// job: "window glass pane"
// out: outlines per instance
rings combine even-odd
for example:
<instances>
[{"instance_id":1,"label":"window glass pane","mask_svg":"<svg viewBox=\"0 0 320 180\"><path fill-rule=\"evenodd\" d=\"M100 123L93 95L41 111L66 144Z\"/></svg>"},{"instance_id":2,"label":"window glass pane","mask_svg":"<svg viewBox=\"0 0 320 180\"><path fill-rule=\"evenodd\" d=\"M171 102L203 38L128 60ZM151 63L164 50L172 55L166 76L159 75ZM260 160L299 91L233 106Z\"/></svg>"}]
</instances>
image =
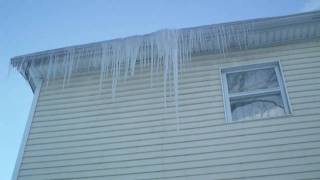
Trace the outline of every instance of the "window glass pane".
<instances>
[{"instance_id":1,"label":"window glass pane","mask_svg":"<svg viewBox=\"0 0 320 180\"><path fill-rule=\"evenodd\" d=\"M286 114L285 113L284 107L280 93L279 94L273 95L269 95L253 97L234 100L231 100L231 105L232 119L233 121L244 120L254 119L261 118L272 117L282 115Z\"/></svg>"},{"instance_id":2,"label":"window glass pane","mask_svg":"<svg viewBox=\"0 0 320 180\"><path fill-rule=\"evenodd\" d=\"M279 86L277 80L277 78L276 73L274 68L268 68L266 69L262 69L247 71L232 73L228 73L227 76L228 89L230 93L243 92L244 92L261 89L274 88Z\"/></svg>"}]
</instances>

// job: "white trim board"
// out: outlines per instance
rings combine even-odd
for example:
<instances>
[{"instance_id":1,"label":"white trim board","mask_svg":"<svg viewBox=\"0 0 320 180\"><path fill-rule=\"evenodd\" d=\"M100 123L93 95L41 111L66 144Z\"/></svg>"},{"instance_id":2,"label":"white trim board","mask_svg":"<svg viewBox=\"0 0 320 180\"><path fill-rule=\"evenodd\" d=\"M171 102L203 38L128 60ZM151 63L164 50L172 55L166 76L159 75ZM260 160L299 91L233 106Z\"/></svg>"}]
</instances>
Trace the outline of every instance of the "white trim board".
<instances>
[{"instance_id":1,"label":"white trim board","mask_svg":"<svg viewBox=\"0 0 320 180\"><path fill-rule=\"evenodd\" d=\"M28 117L24 132L20 146L18 154L16 161L14 170L11 178L12 180L16 180L18 178L19 170L21 166L22 161L25 148L29 133L31 128L32 122L35 113L37 102L38 104L38 99L42 85L42 80L39 80L37 86L35 87L37 87L35 91L31 107Z\"/></svg>"}]
</instances>

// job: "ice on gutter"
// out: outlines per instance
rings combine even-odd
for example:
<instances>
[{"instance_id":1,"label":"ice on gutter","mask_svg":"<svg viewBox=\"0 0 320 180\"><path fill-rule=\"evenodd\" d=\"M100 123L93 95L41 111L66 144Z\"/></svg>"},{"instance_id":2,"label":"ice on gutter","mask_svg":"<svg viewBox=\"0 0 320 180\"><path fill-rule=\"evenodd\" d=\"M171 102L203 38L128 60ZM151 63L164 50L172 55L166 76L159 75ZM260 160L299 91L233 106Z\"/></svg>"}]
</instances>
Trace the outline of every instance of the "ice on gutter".
<instances>
[{"instance_id":1,"label":"ice on gutter","mask_svg":"<svg viewBox=\"0 0 320 180\"><path fill-rule=\"evenodd\" d=\"M93 45L89 47L72 47L43 54L37 54L23 57L19 62L13 62L13 66L20 72L28 70L29 72L36 71L41 72L41 76L47 83L51 80L62 75L64 80L62 87L67 85L73 73L82 71L94 71L100 68L100 83L110 75L112 79L112 93L115 97L117 84L120 77L133 76L135 71L135 65L139 63L146 67L151 69L150 75L159 70L163 71L164 87L166 92L167 84L173 84L174 96L178 105L178 84L180 67L191 60L191 54L203 51L218 51L223 54L228 51L230 43L226 42L234 41L240 48L244 48L246 44L246 36L247 32L250 28L241 24L226 28L224 25L204 29L172 30L164 30L145 35L107 41ZM164 100L168 96L164 93ZM215 38L214 42L211 38ZM167 81L173 81L169 83Z\"/></svg>"},{"instance_id":2,"label":"ice on gutter","mask_svg":"<svg viewBox=\"0 0 320 180\"><path fill-rule=\"evenodd\" d=\"M117 85L119 79L134 75L137 62L143 66L150 69L151 78L155 72L163 71L164 101L166 104L167 92L167 88L172 88L176 106L176 112L179 112L179 73L183 64L190 62L192 54L205 52L226 54L230 50L236 49L240 50L247 49L256 44L263 44L261 36L269 29L277 29L284 26L291 26L298 23L297 28L306 28L302 23L313 22L318 23L314 29L319 29L319 24L319 20L311 18L318 12L312 14L289 16L246 21L205 26L185 29L165 30L139 36L135 36L96 43L47 51L13 58L11 62L12 66L22 74L31 82L36 74L48 83L53 79L63 76L63 81L62 88L67 85L72 75L77 72L81 72L100 71L100 87L106 78L112 78L112 94L115 98ZM288 36L288 40L296 40L294 35ZM266 39L269 33L265 33ZM276 39L276 33L273 38ZM313 34L317 35L317 31ZM280 39L286 37L279 37ZM168 85L173 87L166 87ZM282 34L281 30L278 31Z\"/></svg>"}]
</instances>

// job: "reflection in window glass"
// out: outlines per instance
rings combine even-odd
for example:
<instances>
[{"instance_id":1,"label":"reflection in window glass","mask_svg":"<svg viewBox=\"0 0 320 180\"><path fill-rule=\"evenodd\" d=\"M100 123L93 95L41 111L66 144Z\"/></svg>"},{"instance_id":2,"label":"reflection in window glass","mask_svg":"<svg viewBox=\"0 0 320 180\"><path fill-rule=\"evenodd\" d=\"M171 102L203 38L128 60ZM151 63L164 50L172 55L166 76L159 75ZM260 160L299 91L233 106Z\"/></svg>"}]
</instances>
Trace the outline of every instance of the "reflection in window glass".
<instances>
[{"instance_id":1,"label":"reflection in window glass","mask_svg":"<svg viewBox=\"0 0 320 180\"><path fill-rule=\"evenodd\" d=\"M228 73L227 76L227 80L229 93L244 92L262 89L272 88L279 87L276 74L274 68L268 68L266 69L259 69L255 70L247 71L232 73Z\"/></svg>"},{"instance_id":2,"label":"reflection in window glass","mask_svg":"<svg viewBox=\"0 0 320 180\"><path fill-rule=\"evenodd\" d=\"M231 100L230 105L231 103L231 107L232 119L234 121L245 120L261 118L271 117L283 115L285 114L285 110L280 93L275 95L268 95L255 97L245 98L241 98L237 100Z\"/></svg>"}]
</instances>

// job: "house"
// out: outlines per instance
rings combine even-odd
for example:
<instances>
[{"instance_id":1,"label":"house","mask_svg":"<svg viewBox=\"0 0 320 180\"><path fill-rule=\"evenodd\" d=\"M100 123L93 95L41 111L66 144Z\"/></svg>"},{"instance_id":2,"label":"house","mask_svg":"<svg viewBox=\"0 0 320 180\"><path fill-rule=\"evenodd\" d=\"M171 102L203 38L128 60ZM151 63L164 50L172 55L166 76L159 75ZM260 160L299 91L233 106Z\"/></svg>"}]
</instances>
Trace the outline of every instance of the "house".
<instances>
[{"instance_id":1,"label":"house","mask_svg":"<svg viewBox=\"0 0 320 180\"><path fill-rule=\"evenodd\" d=\"M320 179L320 11L277 17L256 19L175 30L165 30L145 35L69 47L35 53L12 58L11 63L27 80L34 91L34 99L14 172L13 179L110 179L114 180L135 179L202 179Z\"/></svg>"}]
</instances>

